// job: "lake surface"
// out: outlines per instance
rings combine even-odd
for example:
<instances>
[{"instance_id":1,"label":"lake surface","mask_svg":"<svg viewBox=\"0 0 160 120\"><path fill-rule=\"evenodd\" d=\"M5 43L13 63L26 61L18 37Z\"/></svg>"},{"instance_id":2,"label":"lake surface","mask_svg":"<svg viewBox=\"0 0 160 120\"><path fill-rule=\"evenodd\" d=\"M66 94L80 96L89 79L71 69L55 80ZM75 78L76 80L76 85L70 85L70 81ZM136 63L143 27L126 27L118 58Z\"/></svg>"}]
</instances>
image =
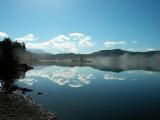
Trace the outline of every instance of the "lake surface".
<instances>
[{"instance_id":1,"label":"lake surface","mask_svg":"<svg viewBox=\"0 0 160 120\"><path fill-rule=\"evenodd\" d=\"M51 66L37 66L32 70L27 72L25 79L21 79L15 83L22 87L32 88L33 92L26 93L32 97L34 101L40 104L51 111L54 112L64 120L131 120L129 119L137 120L148 119L152 120L158 119L160 112L160 72L155 72L142 70L136 71L137 70L118 72L102 71L89 67L73 67ZM42 95L38 95L37 92L42 92Z\"/></svg>"}]
</instances>

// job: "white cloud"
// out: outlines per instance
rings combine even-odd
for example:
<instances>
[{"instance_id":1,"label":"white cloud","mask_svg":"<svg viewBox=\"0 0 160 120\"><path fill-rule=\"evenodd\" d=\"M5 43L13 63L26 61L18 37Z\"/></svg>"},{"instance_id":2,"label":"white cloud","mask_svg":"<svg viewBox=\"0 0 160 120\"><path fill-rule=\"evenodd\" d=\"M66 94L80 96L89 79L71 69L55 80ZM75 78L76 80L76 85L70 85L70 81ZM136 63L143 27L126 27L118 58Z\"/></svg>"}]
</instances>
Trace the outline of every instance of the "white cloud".
<instances>
[{"instance_id":1,"label":"white cloud","mask_svg":"<svg viewBox=\"0 0 160 120\"><path fill-rule=\"evenodd\" d=\"M49 42L44 43L49 46L51 45L52 47L58 49L62 51L68 50L70 52L75 52L73 53L77 52L77 49L74 43L74 42L71 41L70 38L63 35L59 35L59 36L54 38L51 40L47 41Z\"/></svg>"},{"instance_id":2,"label":"white cloud","mask_svg":"<svg viewBox=\"0 0 160 120\"><path fill-rule=\"evenodd\" d=\"M115 46L119 45L123 45L128 44L124 41L108 41L104 42L105 47L109 48L113 48Z\"/></svg>"},{"instance_id":3,"label":"white cloud","mask_svg":"<svg viewBox=\"0 0 160 120\"><path fill-rule=\"evenodd\" d=\"M54 52L55 49L59 50L63 52L70 52L75 53L77 52L77 48L74 43L74 42L71 41L69 37L62 35L60 35L48 41L43 42L39 43L26 43L27 48L34 49L41 49L48 52Z\"/></svg>"},{"instance_id":4,"label":"white cloud","mask_svg":"<svg viewBox=\"0 0 160 120\"><path fill-rule=\"evenodd\" d=\"M128 48L130 49L127 49L127 51L130 51L135 52L136 50L132 48Z\"/></svg>"},{"instance_id":5,"label":"white cloud","mask_svg":"<svg viewBox=\"0 0 160 120\"><path fill-rule=\"evenodd\" d=\"M149 48L145 49L145 51L156 51L158 49L152 48Z\"/></svg>"},{"instance_id":6,"label":"white cloud","mask_svg":"<svg viewBox=\"0 0 160 120\"><path fill-rule=\"evenodd\" d=\"M2 32L0 32L0 37L3 38L8 37L8 35L6 33Z\"/></svg>"},{"instance_id":7,"label":"white cloud","mask_svg":"<svg viewBox=\"0 0 160 120\"><path fill-rule=\"evenodd\" d=\"M125 78L123 77L119 77L107 74L107 75L104 76L104 79L109 80L125 80Z\"/></svg>"},{"instance_id":8,"label":"white cloud","mask_svg":"<svg viewBox=\"0 0 160 120\"><path fill-rule=\"evenodd\" d=\"M35 35L31 33L24 36L20 37L13 38L16 40L20 42L25 42L27 48L30 49L41 49L46 52L53 53L58 53L56 52L63 53L75 53L79 52L82 48L86 48L85 49L93 46L93 43L91 37L81 33L71 33L67 35L63 35L63 34L57 36L49 40L48 40L41 42L37 41L38 39L38 37L35 37ZM0 32L0 37L4 38L9 36L5 33L3 32Z\"/></svg>"},{"instance_id":9,"label":"white cloud","mask_svg":"<svg viewBox=\"0 0 160 120\"><path fill-rule=\"evenodd\" d=\"M36 40L39 39L32 34L28 34L28 35L21 37L16 38L14 39L20 42L31 42Z\"/></svg>"},{"instance_id":10,"label":"white cloud","mask_svg":"<svg viewBox=\"0 0 160 120\"><path fill-rule=\"evenodd\" d=\"M70 33L69 36L71 37L75 37L76 35L77 38L81 38L85 36L84 34L80 33Z\"/></svg>"},{"instance_id":11,"label":"white cloud","mask_svg":"<svg viewBox=\"0 0 160 120\"><path fill-rule=\"evenodd\" d=\"M73 33L69 34L69 37L74 40L77 40L79 45L79 46L86 47L92 47L93 45L93 43L91 41L91 37L89 36L87 36L81 33Z\"/></svg>"},{"instance_id":12,"label":"white cloud","mask_svg":"<svg viewBox=\"0 0 160 120\"><path fill-rule=\"evenodd\" d=\"M92 47L93 45L91 39L91 37L87 36L83 35L85 34L79 33L72 33L67 36L63 35L62 34L58 36L53 38L50 40L39 43L35 42L34 43L29 41L26 41L26 47L30 49L41 49L47 52L54 53L56 49L57 50L60 50L60 52L66 53L68 52L77 53L81 46L82 47L86 47L84 48Z\"/></svg>"},{"instance_id":13,"label":"white cloud","mask_svg":"<svg viewBox=\"0 0 160 120\"><path fill-rule=\"evenodd\" d=\"M91 38L88 36L84 38L79 40L79 42L78 42L80 46L85 47L92 47L93 45L91 42Z\"/></svg>"}]
</instances>

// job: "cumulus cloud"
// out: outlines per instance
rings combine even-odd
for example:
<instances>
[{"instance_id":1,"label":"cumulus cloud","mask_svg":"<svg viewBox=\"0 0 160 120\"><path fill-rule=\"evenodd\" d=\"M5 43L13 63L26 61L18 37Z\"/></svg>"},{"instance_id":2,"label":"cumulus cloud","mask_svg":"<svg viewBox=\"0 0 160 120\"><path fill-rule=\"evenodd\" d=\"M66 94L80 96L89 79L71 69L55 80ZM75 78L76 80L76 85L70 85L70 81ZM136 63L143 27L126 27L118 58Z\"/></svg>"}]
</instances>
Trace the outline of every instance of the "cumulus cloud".
<instances>
[{"instance_id":1,"label":"cumulus cloud","mask_svg":"<svg viewBox=\"0 0 160 120\"><path fill-rule=\"evenodd\" d=\"M74 42L71 41L69 37L62 35L60 35L48 41L46 41L39 43L26 43L27 48L34 49L41 49L45 51L51 52L55 50L55 49L65 52L71 52L75 53L77 52L77 48L74 43Z\"/></svg>"},{"instance_id":2,"label":"cumulus cloud","mask_svg":"<svg viewBox=\"0 0 160 120\"><path fill-rule=\"evenodd\" d=\"M89 36L87 36L81 33L73 33L69 34L69 37L74 40L77 40L79 45L79 46L86 47L92 47L93 45L93 43L91 41L91 37Z\"/></svg>"},{"instance_id":3,"label":"cumulus cloud","mask_svg":"<svg viewBox=\"0 0 160 120\"><path fill-rule=\"evenodd\" d=\"M124 41L108 41L104 42L105 47L109 48L113 48L115 46L119 45L123 45L128 44Z\"/></svg>"},{"instance_id":4,"label":"cumulus cloud","mask_svg":"<svg viewBox=\"0 0 160 120\"><path fill-rule=\"evenodd\" d=\"M62 52L68 52L77 53L80 48L80 47L84 47L86 48L91 47L93 46L92 42L91 37L85 35L81 33L72 33L68 35L67 36L62 34L51 39L50 40L39 43L40 42L33 42L35 43L28 41L26 41L26 44L27 48L32 49L41 49L45 51L54 53L54 50L60 50Z\"/></svg>"},{"instance_id":5,"label":"cumulus cloud","mask_svg":"<svg viewBox=\"0 0 160 120\"><path fill-rule=\"evenodd\" d=\"M24 36L14 38L14 40L16 40L20 42L25 42L27 48L30 49L41 49L46 52L53 53L57 53L57 51L61 53L76 53L83 48L88 48L93 46L93 42L91 38L91 37L81 33L71 33L67 35L65 35L61 34L57 36L52 38L53 39L46 40L42 42L36 41L40 38L34 36L34 34L31 33ZM4 38L9 36L5 33L3 32L0 32L0 37Z\"/></svg>"},{"instance_id":6,"label":"cumulus cloud","mask_svg":"<svg viewBox=\"0 0 160 120\"><path fill-rule=\"evenodd\" d=\"M15 40L19 41L20 42L31 42L36 40L39 39L32 34L27 34L29 35L26 35L22 37L15 38Z\"/></svg>"},{"instance_id":7,"label":"cumulus cloud","mask_svg":"<svg viewBox=\"0 0 160 120\"><path fill-rule=\"evenodd\" d=\"M70 52L77 52L77 49L74 43L74 42L71 41L69 37L63 35L59 35L59 36L52 39L45 43L45 45L51 46L49 45L54 46L52 47L63 51L68 50Z\"/></svg>"},{"instance_id":8,"label":"cumulus cloud","mask_svg":"<svg viewBox=\"0 0 160 120\"><path fill-rule=\"evenodd\" d=\"M145 51L156 51L158 49L152 48L146 48Z\"/></svg>"},{"instance_id":9,"label":"cumulus cloud","mask_svg":"<svg viewBox=\"0 0 160 120\"><path fill-rule=\"evenodd\" d=\"M137 49L129 48L126 50L130 51L135 52L136 50Z\"/></svg>"},{"instance_id":10,"label":"cumulus cloud","mask_svg":"<svg viewBox=\"0 0 160 120\"><path fill-rule=\"evenodd\" d=\"M0 37L3 38L8 37L7 33L1 32L0 33Z\"/></svg>"}]
</instances>

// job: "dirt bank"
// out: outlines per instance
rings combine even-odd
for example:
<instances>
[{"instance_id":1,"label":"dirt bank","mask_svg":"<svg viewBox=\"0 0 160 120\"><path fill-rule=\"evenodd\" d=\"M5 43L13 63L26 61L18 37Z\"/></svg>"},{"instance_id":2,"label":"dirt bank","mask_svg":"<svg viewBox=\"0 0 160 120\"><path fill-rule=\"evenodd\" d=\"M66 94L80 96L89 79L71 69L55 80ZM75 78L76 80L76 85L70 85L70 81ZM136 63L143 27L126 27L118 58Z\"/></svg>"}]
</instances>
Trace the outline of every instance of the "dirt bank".
<instances>
[{"instance_id":1,"label":"dirt bank","mask_svg":"<svg viewBox=\"0 0 160 120\"><path fill-rule=\"evenodd\" d=\"M19 95L15 94L11 94L7 95L1 94L0 97L0 120L59 120L59 118L55 115L42 107L34 102L32 100L30 97L26 96Z\"/></svg>"}]
</instances>

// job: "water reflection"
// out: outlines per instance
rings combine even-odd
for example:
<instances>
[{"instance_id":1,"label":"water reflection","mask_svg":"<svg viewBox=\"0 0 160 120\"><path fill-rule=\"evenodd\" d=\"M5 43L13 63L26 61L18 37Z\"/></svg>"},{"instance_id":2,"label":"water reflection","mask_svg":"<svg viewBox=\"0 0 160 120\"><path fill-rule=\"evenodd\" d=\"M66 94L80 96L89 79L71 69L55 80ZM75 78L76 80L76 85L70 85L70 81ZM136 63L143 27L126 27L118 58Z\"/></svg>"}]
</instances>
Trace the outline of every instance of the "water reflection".
<instances>
[{"instance_id":1,"label":"water reflection","mask_svg":"<svg viewBox=\"0 0 160 120\"><path fill-rule=\"evenodd\" d=\"M30 86L37 82L37 77L40 78L47 79L51 81L55 84L62 86L63 85L67 85L67 86L76 88L85 86L86 85L90 84L91 80L94 79L94 75L91 73L90 73L79 71L81 68L77 67L69 68L71 67L63 67L65 68L53 66L48 66L50 67L43 67L39 69L32 70L28 72L27 71L26 78L27 79L21 80L19 81L22 82L23 82L29 85Z\"/></svg>"},{"instance_id":2,"label":"water reflection","mask_svg":"<svg viewBox=\"0 0 160 120\"><path fill-rule=\"evenodd\" d=\"M9 49L5 50L7 49L3 50L6 52L2 53L1 54L2 59L1 57L0 61L0 75L1 89L1 93L4 94L9 94L16 91L16 90L20 90L23 94L24 93L28 91L33 91L27 88L23 88L16 85L15 82L16 80L25 78L25 73L30 69L32 68L25 64L21 64L17 59L16 60L11 50L10 49L8 50Z\"/></svg>"},{"instance_id":3,"label":"water reflection","mask_svg":"<svg viewBox=\"0 0 160 120\"><path fill-rule=\"evenodd\" d=\"M106 72L101 71L88 67L68 67L56 66L52 65L54 66L39 66L32 70L27 72L26 75L25 79L20 79L19 81L29 86L33 86L35 84L39 82L39 79L45 80L49 80L50 81L54 84L60 86L66 86L70 87L77 88L83 87L89 85L95 79L113 80L117 80L121 81L128 80L136 81L137 79L136 77L141 74L142 75L146 74L146 76L154 75L157 72L147 71L142 71L144 70L139 71L133 70L135 71L126 71L118 73L114 72L110 72L106 71ZM97 76L98 72L100 72L101 76Z\"/></svg>"},{"instance_id":4,"label":"water reflection","mask_svg":"<svg viewBox=\"0 0 160 120\"><path fill-rule=\"evenodd\" d=\"M159 80L160 76L160 72L155 72L140 70L129 71L119 72L114 72L102 71L88 67L73 67L51 66L37 66L33 70L26 72L26 79L20 80L20 84L25 86L26 85L35 91L39 90L44 93L40 96L33 93L28 93L35 101L44 106L52 111L56 110L62 117L62 119L73 120L80 120L86 117L88 120L109 119L125 119L126 113L127 113L129 118L127 120L134 116L139 115L143 112L142 116L146 116L147 113L156 114L160 107L160 94L159 96L160 88L159 89L160 82ZM97 116L91 116L95 114ZM80 116L83 115L83 118ZM70 110L67 109L70 108Z\"/></svg>"},{"instance_id":5,"label":"water reflection","mask_svg":"<svg viewBox=\"0 0 160 120\"><path fill-rule=\"evenodd\" d=\"M125 77L121 77L115 76L111 74L106 74L104 77L104 79L109 80L125 80Z\"/></svg>"},{"instance_id":6,"label":"water reflection","mask_svg":"<svg viewBox=\"0 0 160 120\"><path fill-rule=\"evenodd\" d=\"M0 76L1 88L1 93L5 94L9 94L17 91L22 91L20 92L24 94L26 92L32 91L31 89L20 87L15 84L15 80L16 81L19 79L23 79L25 76L26 71L27 73L27 69L22 67L24 67L24 66L19 64L19 66L17 63L17 67L11 67L10 69L6 68L8 69L4 68L1 64Z\"/></svg>"},{"instance_id":7,"label":"water reflection","mask_svg":"<svg viewBox=\"0 0 160 120\"><path fill-rule=\"evenodd\" d=\"M20 79L19 82L23 82L29 86L31 86L36 83L38 83L36 82L38 81L31 78L26 79L28 78L24 79Z\"/></svg>"},{"instance_id":8,"label":"water reflection","mask_svg":"<svg viewBox=\"0 0 160 120\"><path fill-rule=\"evenodd\" d=\"M40 65L49 66L53 65L67 67L78 67L76 66L83 67L90 67L103 71L121 72L131 70L139 70L156 71L160 71L160 63L158 62L153 62L154 60L154 58L150 57L141 57L141 61L140 62L140 57L136 56L132 56L132 60L130 57L125 58L117 56L117 59L111 58L105 57L107 58L100 57L99 59L91 60L93 62L80 62L58 61L51 60L51 61L44 60L42 61L37 61L39 62L32 64L38 66Z\"/></svg>"}]
</instances>

